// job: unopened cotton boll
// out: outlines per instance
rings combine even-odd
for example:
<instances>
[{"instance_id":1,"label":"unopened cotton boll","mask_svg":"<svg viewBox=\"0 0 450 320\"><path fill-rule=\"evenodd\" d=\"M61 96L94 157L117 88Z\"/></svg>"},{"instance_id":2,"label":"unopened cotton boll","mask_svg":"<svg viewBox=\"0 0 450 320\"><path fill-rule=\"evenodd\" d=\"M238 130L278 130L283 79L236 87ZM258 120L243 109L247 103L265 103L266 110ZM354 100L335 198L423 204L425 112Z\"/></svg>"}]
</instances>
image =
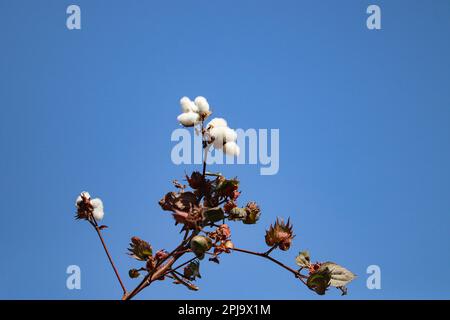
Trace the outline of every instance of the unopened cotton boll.
<instances>
[{"instance_id":1,"label":"unopened cotton boll","mask_svg":"<svg viewBox=\"0 0 450 320\"><path fill-rule=\"evenodd\" d=\"M199 96L195 98L195 104L198 108L198 112L203 113L208 112L210 107L208 102L205 97Z\"/></svg>"},{"instance_id":2,"label":"unopened cotton boll","mask_svg":"<svg viewBox=\"0 0 450 320\"><path fill-rule=\"evenodd\" d=\"M183 113L187 113L188 112L193 111L192 108L192 102L188 97L184 97L180 99L180 103L181 107Z\"/></svg>"},{"instance_id":3,"label":"unopened cotton boll","mask_svg":"<svg viewBox=\"0 0 450 320\"><path fill-rule=\"evenodd\" d=\"M196 113L191 111L189 112L180 114L177 118L177 119L183 126L187 127L191 127L198 123L200 116L199 118L199 114Z\"/></svg>"},{"instance_id":4,"label":"unopened cotton boll","mask_svg":"<svg viewBox=\"0 0 450 320\"><path fill-rule=\"evenodd\" d=\"M103 219L104 215L103 203L101 199L97 198L91 200L91 204L93 208L93 213L92 213L95 220L99 221Z\"/></svg>"},{"instance_id":5,"label":"unopened cotton boll","mask_svg":"<svg viewBox=\"0 0 450 320\"><path fill-rule=\"evenodd\" d=\"M220 127L227 127L227 123L225 119L221 118L214 118L208 123L207 128Z\"/></svg>"},{"instance_id":6,"label":"unopened cotton boll","mask_svg":"<svg viewBox=\"0 0 450 320\"><path fill-rule=\"evenodd\" d=\"M240 149L238 145L234 142L227 142L223 147L223 151L228 155L235 156L239 156L240 153Z\"/></svg>"}]
</instances>

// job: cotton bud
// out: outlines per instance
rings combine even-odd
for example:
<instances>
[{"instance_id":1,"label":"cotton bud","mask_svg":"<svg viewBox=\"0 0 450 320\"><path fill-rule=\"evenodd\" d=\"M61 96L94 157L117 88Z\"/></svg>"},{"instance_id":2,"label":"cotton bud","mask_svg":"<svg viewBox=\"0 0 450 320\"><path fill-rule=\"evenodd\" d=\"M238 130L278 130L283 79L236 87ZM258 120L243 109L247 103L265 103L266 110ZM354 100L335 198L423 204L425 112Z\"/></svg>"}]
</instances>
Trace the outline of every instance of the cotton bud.
<instances>
[{"instance_id":1,"label":"cotton bud","mask_svg":"<svg viewBox=\"0 0 450 320\"><path fill-rule=\"evenodd\" d=\"M256 202L248 202L245 208L247 214L244 220L243 221L244 224L255 224L259 219L261 212L260 214L260 209Z\"/></svg>"},{"instance_id":2,"label":"cotton bud","mask_svg":"<svg viewBox=\"0 0 450 320\"><path fill-rule=\"evenodd\" d=\"M239 147L235 142L231 141L232 142L227 142L223 147L224 152L228 155L233 156L239 156L240 152L240 148Z\"/></svg>"},{"instance_id":3,"label":"cotton bud","mask_svg":"<svg viewBox=\"0 0 450 320\"><path fill-rule=\"evenodd\" d=\"M103 219L104 215L103 203L101 199L97 198L91 200L91 204L93 208L93 212L92 213L95 220L99 221Z\"/></svg>"},{"instance_id":4,"label":"cotton bud","mask_svg":"<svg viewBox=\"0 0 450 320\"><path fill-rule=\"evenodd\" d=\"M140 275L139 271L136 269L130 269L129 272L129 277L133 279L138 278Z\"/></svg>"},{"instance_id":5,"label":"cotton bud","mask_svg":"<svg viewBox=\"0 0 450 320\"><path fill-rule=\"evenodd\" d=\"M277 219L275 224L269 228L266 232L265 240L267 245L271 247L277 245L281 250L286 251L290 248L293 238L294 238L292 225L290 223L289 218L286 224L283 220Z\"/></svg>"},{"instance_id":6,"label":"cotton bud","mask_svg":"<svg viewBox=\"0 0 450 320\"><path fill-rule=\"evenodd\" d=\"M192 111L188 111L190 112L180 114L177 118L177 119L183 126L187 127L191 127L195 125L199 122L200 118L199 114Z\"/></svg>"},{"instance_id":7,"label":"cotton bud","mask_svg":"<svg viewBox=\"0 0 450 320\"><path fill-rule=\"evenodd\" d=\"M208 123L207 128L208 129L215 127L227 127L227 123L225 119L221 118L214 118Z\"/></svg>"},{"instance_id":8,"label":"cotton bud","mask_svg":"<svg viewBox=\"0 0 450 320\"><path fill-rule=\"evenodd\" d=\"M205 98L201 96L197 96L199 97L196 97L194 102L198 109L198 112L201 113L205 113L209 112L210 106L209 108L209 104Z\"/></svg>"}]
</instances>

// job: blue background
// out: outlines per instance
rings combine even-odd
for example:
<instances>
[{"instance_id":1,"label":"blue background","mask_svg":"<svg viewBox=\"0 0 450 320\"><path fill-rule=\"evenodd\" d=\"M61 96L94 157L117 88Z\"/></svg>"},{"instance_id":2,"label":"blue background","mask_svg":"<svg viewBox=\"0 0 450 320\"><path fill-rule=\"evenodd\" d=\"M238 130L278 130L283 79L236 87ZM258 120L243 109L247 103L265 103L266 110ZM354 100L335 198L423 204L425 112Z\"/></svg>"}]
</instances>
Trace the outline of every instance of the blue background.
<instances>
[{"instance_id":1,"label":"blue background","mask_svg":"<svg viewBox=\"0 0 450 320\"><path fill-rule=\"evenodd\" d=\"M297 234L292 250L274 255L292 265L298 250L310 249L313 260L332 260L349 268L358 276L343 299L449 298L450 206L450 1L437 1L241 1L76 1L82 12L82 30L69 31L66 27L68 1L0 1L0 174L1 213L0 220L0 298L117 299L122 294L94 231L84 222L74 222L74 199L82 189L102 198L105 205L106 240L124 278L128 269L139 265L125 254L130 236L137 235L151 242L154 248L172 249L180 238L169 214L160 210L157 201L172 188L170 181L199 166L175 166L170 160L172 130L178 128L179 97L206 95L218 116L225 116L233 128L280 128L280 172L275 176L261 176L256 165L217 166L210 168L241 179L242 201L257 200L264 211L257 226L233 225L233 239L237 246L265 251L264 230L278 216L291 217ZM308 299L340 298L337 289L320 298L276 266L255 257L235 253L222 259L222 264L202 263L201 291L195 293L165 281L146 289L139 298ZM382 31L366 29L367 5L379 4L382 11ZM66 289L66 268L73 263L82 269L82 290ZM368 290L366 268L373 263L382 267L382 290ZM129 289L138 281L126 279Z\"/></svg>"}]
</instances>

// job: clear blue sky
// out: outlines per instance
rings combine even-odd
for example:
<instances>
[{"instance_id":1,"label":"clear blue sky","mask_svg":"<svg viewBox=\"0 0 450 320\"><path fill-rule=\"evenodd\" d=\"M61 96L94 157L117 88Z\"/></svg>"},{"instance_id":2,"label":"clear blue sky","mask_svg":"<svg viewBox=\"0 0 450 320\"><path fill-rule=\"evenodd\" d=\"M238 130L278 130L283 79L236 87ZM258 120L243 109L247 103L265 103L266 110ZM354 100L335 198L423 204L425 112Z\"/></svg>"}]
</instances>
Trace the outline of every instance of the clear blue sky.
<instances>
[{"instance_id":1,"label":"clear blue sky","mask_svg":"<svg viewBox=\"0 0 450 320\"><path fill-rule=\"evenodd\" d=\"M242 201L257 200L264 211L258 226L233 225L233 241L241 247L264 251L264 229L278 216L291 216L297 234L292 250L275 256L292 264L299 249L310 249L314 260L331 260L346 266L359 276L349 287L349 298L449 298L450 279L444 275L450 268L450 2L445 0L425 1L277 1L273 0L219 1L4 1L0 1L0 171L0 191L3 197L0 220L0 298L116 299L121 292L95 234L86 223L74 221L74 198L84 189L103 199L106 213L104 223L111 227L104 234L123 277L136 263L125 255L130 236L137 235L151 242L155 248L172 249L179 237L168 212L161 212L157 202L171 187L170 181L197 167L175 166L170 159L172 129L178 127L179 97L205 95L215 107L217 116L225 116L234 128L280 128L280 172L274 176L259 176L259 166L239 165L212 168L242 179ZM315 299L340 298L336 289L324 298L316 296L276 266L255 257L233 254L219 264L204 263L197 294L164 281L144 291L140 298L155 299L251 298L274 299ZM82 31L67 31L65 23L67 5L77 3L82 9ZM378 4L382 10L382 31L370 31L365 27L367 5ZM82 269L82 290L66 290L66 266L77 263ZM366 289L366 268L373 263L382 269L382 290ZM128 288L137 282L126 278Z\"/></svg>"}]
</instances>

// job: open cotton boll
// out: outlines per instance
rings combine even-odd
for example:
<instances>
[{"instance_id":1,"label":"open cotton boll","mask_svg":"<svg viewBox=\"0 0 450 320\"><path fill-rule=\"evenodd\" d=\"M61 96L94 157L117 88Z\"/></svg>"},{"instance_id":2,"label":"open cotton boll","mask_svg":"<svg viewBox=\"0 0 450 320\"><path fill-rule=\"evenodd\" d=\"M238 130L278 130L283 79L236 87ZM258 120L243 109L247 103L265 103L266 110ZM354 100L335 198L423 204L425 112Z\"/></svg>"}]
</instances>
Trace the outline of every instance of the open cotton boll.
<instances>
[{"instance_id":1,"label":"open cotton boll","mask_svg":"<svg viewBox=\"0 0 450 320\"><path fill-rule=\"evenodd\" d=\"M192 101L190 101L190 107L192 111L198 113L199 111L199 109L197 105Z\"/></svg>"},{"instance_id":2,"label":"open cotton boll","mask_svg":"<svg viewBox=\"0 0 450 320\"><path fill-rule=\"evenodd\" d=\"M232 141L233 142L227 142L223 147L223 151L228 155L235 156L239 156L240 152L240 148L239 147L236 143Z\"/></svg>"},{"instance_id":3,"label":"open cotton boll","mask_svg":"<svg viewBox=\"0 0 450 320\"><path fill-rule=\"evenodd\" d=\"M208 123L207 128L220 127L227 127L227 123L225 119L221 118L214 118Z\"/></svg>"},{"instance_id":4,"label":"open cotton boll","mask_svg":"<svg viewBox=\"0 0 450 320\"><path fill-rule=\"evenodd\" d=\"M215 148L220 149L224 146L223 145L226 141L226 134L228 127L214 127L210 129L209 133L212 139L213 137L214 139L213 144Z\"/></svg>"},{"instance_id":5,"label":"open cotton boll","mask_svg":"<svg viewBox=\"0 0 450 320\"><path fill-rule=\"evenodd\" d=\"M180 101L181 108L183 113L187 113L188 112L193 111L192 108L192 102L189 98L185 96L186 97L181 98Z\"/></svg>"},{"instance_id":6,"label":"open cotton boll","mask_svg":"<svg viewBox=\"0 0 450 320\"><path fill-rule=\"evenodd\" d=\"M90 199L90 194L87 192L84 191L77 197L76 202L76 206L78 207L80 203L81 203L83 199L82 200L82 196L88 199Z\"/></svg>"},{"instance_id":7,"label":"open cotton boll","mask_svg":"<svg viewBox=\"0 0 450 320\"><path fill-rule=\"evenodd\" d=\"M200 117L199 114L196 113L192 111L189 112L180 114L177 118L177 119L183 126L187 127L191 127L198 123Z\"/></svg>"},{"instance_id":8,"label":"open cotton boll","mask_svg":"<svg viewBox=\"0 0 450 320\"><path fill-rule=\"evenodd\" d=\"M198 108L198 112L203 113L208 112L210 107L209 108L209 104L205 98L201 96L197 96L199 97L196 97L194 102L195 104Z\"/></svg>"},{"instance_id":9,"label":"open cotton boll","mask_svg":"<svg viewBox=\"0 0 450 320\"><path fill-rule=\"evenodd\" d=\"M101 199L97 198L91 200L91 204L93 208L93 217L98 221L103 219L104 215L103 203Z\"/></svg>"},{"instance_id":10,"label":"open cotton boll","mask_svg":"<svg viewBox=\"0 0 450 320\"><path fill-rule=\"evenodd\" d=\"M235 142L237 139L237 135L236 131L228 127L214 127L210 129L209 133L212 138L214 138L213 144L215 148L219 148L220 149L222 148L224 143L231 142Z\"/></svg>"},{"instance_id":11,"label":"open cotton boll","mask_svg":"<svg viewBox=\"0 0 450 320\"><path fill-rule=\"evenodd\" d=\"M235 142L237 139L237 135L236 131L230 128L226 127L225 129L224 136L226 142Z\"/></svg>"}]
</instances>

